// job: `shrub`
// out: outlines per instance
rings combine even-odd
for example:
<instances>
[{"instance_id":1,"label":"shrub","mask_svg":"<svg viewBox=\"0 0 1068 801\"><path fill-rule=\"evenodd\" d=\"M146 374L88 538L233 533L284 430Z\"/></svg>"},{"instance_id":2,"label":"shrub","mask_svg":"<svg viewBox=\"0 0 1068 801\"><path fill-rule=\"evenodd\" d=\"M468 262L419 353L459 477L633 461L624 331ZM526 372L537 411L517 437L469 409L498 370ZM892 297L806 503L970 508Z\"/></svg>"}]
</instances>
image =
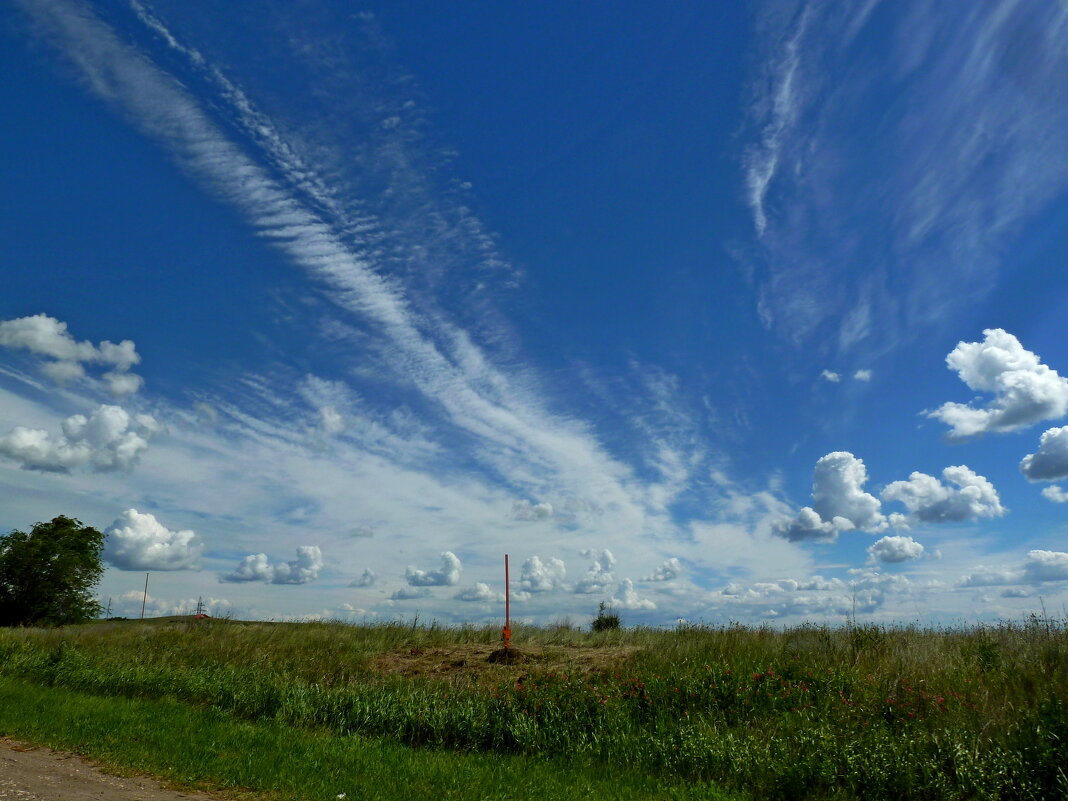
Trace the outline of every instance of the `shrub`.
<instances>
[{"instance_id":1,"label":"shrub","mask_svg":"<svg viewBox=\"0 0 1068 801\"><path fill-rule=\"evenodd\" d=\"M591 627L593 631L597 632L611 630L615 630L620 628L620 617L603 601L600 602L597 616L593 621Z\"/></svg>"}]
</instances>

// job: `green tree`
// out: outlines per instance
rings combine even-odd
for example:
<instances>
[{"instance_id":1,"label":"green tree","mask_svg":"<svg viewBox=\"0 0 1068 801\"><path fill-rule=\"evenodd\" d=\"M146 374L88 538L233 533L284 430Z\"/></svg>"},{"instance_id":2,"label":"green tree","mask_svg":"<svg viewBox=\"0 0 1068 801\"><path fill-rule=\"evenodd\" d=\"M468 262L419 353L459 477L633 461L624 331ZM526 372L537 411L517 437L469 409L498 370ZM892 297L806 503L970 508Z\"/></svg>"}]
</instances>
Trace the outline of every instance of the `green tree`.
<instances>
[{"instance_id":1,"label":"green tree","mask_svg":"<svg viewBox=\"0 0 1068 801\"><path fill-rule=\"evenodd\" d=\"M105 536L94 528L84 525L77 519L60 516L46 523L36 523L29 534L16 530L7 535L0 535L0 626L35 625L60 625L84 622L100 614L100 606L90 593L100 579L104 570L101 559Z\"/></svg>"}]
</instances>

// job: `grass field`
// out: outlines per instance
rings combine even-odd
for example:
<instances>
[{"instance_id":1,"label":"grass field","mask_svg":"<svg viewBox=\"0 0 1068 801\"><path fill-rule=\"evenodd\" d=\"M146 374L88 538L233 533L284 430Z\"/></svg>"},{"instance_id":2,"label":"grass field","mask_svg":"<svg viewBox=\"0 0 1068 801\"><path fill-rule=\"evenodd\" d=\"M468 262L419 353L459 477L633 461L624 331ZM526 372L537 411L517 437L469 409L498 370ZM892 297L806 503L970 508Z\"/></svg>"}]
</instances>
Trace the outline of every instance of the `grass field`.
<instances>
[{"instance_id":1,"label":"grass field","mask_svg":"<svg viewBox=\"0 0 1068 801\"><path fill-rule=\"evenodd\" d=\"M433 765L434 782L477 798L574 797L603 798L900 799L1068 799L1068 626L1035 617L1020 624L944 630L863 626L778 629L742 627L612 631L592 634L565 627L518 629L513 642L530 658L510 667L485 662L499 635L495 629L226 622L103 623L69 629L0 631L0 665L6 707L12 708L20 687L80 699L77 703L130 714L206 716L200 725L220 726L219 749L245 731L266 763L283 763L269 756L270 742L289 753L297 742L326 749L357 749L388 765L392 759L420 774L419 759ZM220 785L277 789L285 798L322 798L329 788L304 788L270 778L258 768L214 779ZM479 771L506 765L516 773L513 784L480 784ZM163 733L150 750L176 756L184 752ZM20 735L20 726L11 710L0 711L0 728ZM56 723L49 742L60 742L72 723ZM176 757L168 775L181 778L186 760ZM88 750L95 736L89 733L77 745Z\"/></svg>"}]
</instances>

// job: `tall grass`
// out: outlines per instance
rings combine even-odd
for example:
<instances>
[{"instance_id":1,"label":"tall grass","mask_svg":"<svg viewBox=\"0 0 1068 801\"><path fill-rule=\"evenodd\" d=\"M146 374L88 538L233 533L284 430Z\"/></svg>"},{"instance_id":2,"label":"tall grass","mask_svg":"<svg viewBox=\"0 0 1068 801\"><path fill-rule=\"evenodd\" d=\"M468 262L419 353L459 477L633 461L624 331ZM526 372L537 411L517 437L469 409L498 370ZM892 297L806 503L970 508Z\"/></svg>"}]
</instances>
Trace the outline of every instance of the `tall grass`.
<instances>
[{"instance_id":1,"label":"tall grass","mask_svg":"<svg viewBox=\"0 0 1068 801\"><path fill-rule=\"evenodd\" d=\"M13 733L37 743L84 754L116 771L153 774L180 788L208 790L232 798L265 798L290 801L345 798L367 801L483 801L502 798L514 801L702 801L730 801L731 797L712 786L671 783L628 770L575 769L551 760L411 749L385 741L299 730L274 722L241 722L212 709L200 709L171 701L99 697L0 677L0 734ZM0 798L12 797L0 790Z\"/></svg>"},{"instance_id":2,"label":"tall grass","mask_svg":"<svg viewBox=\"0 0 1068 801\"><path fill-rule=\"evenodd\" d=\"M544 656L542 661L485 671L450 671L443 679L382 674L382 654L492 644L498 635L494 629L326 624L253 624L217 621L204 625L103 624L72 629L0 632L0 674L99 695L170 699L215 709L239 718L271 721L332 733L373 735L409 745L522 754L628 766L690 781L713 781L763 798L1068 799L1068 628L1061 623L1035 618L1023 623L951 629L804 626L792 629L683 627L676 630L622 630L588 634L566 627L517 630L518 647ZM567 657L583 649L601 649L606 659L579 669Z\"/></svg>"}]
</instances>

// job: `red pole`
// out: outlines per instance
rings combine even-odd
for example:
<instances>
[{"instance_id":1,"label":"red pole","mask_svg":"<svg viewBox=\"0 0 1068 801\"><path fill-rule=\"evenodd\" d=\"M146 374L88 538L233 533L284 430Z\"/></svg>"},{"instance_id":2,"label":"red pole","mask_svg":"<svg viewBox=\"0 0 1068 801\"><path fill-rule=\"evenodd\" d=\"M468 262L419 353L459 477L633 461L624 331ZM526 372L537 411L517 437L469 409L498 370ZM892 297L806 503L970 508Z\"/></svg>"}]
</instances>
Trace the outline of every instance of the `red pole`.
<instances>
[{"instance_id":1,"label":"red pole","mask_svg":"<svg viewBox=\"0 0 1068 801\"><path fill-rule=\"evenodd\" d=\"M510 591L508 554L505 554L504 560L505 564L506 606L506 622L502 632L504 644L504 648L509 648L511 636L510 623Z\"/></svg>"}]
</instances>

